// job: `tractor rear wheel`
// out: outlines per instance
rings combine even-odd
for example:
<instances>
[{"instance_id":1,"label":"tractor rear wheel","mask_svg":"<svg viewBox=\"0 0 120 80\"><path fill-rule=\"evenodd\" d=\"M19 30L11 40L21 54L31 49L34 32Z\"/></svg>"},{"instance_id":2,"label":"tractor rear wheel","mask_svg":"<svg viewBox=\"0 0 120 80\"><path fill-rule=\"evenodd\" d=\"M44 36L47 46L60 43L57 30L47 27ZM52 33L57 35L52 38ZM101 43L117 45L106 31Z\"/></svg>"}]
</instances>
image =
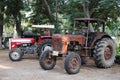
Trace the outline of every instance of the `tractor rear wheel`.
<instances>
[{"instance_id":1,"label":"tractor rear wheel","mask_svg":"<svg viewBox=\"0 0 120 80\"><path fill-rule=\"evenodd\" d=\"M116 53L115 46L115 45L112 39L108 38L104 38L100 40L96 43L96 44L94 48L94 52L93 50L94 54L94 58L96 66L100 68L108 68L112 66L114 62Z\"/></svg>"},{"instance_id":2,"label":"tractor rear wheel","mask_svg":"<svg viewBox=\"0 0 120 80\"><path fill-rule=\"evenodd\" d=\"M10 60L15 61L20 61L22 58L23 54L19 48L15 48L17 49L12 50L9 52L9 56Z\"/></svg>"},{"instance_id":3,"label":"tractor rear wheel","mask_svg":"<svg viewBox=\"0 0 120 80\"><path fill-rule=\"evenodd\" d=\"M48 50L47 50L43 52L43 55L42 53L39 59L39 61L41 68L43 68L45 70L50 70L54 68L56 64L56 57L54 56L52 56L52 51Z\"/></svg>"},{"instance_id":4,"label":"tractor rear wheel","mask_svg":"<svg viewBox=\"0 0 120 80\"><path fill-rule=\"evenodd\" d=\"M46 49L52 50L52 40L50 39L43 39L43 41L38 45L37 50L38 56L39 56L44 52L42 51L48 50Z\"/></svg>"},{"instance_id":5,"label":"tractor rear wheel","mask_svg":"<svg viewBox=\"0 0 120 80\"><path fill-rule=\"evenodd\" d=\"M65 70L66 70L68 74L75 74L79 72L81 64L81 60L80 55L74 52L69 52L67 56L66 57L64 65L65 66Z\"/></svg>"}]
</instances>

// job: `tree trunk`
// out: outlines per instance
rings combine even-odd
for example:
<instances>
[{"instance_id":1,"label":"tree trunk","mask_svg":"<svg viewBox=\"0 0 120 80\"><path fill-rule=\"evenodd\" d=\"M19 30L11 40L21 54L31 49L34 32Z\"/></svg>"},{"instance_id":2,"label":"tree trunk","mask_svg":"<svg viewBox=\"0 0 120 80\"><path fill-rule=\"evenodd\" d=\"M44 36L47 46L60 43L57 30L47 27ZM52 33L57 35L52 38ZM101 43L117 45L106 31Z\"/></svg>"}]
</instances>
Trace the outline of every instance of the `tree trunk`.
<instances>
[{"instance_id":1,"label":"tree trunk","mask_svg":"<svg viewBox=\"0 0 120 80\"><path fill-rule=\"evenodd\" d=\"M21 17L20 17L20 14L19 15L14 15L14 18L16 23L16 31L17 31L18 36L20 38L22 36L22 28L21 28ZM19 17L18 16L19 16ZM17 18L18 17L18 18ZM14 31L14 30L13 30Z\"/></svg>"},{"instance_id":2,"label":"tree trunk","mask_svg":"<svg viewBox=\"0 0 120 80\"><path fill-rule=\"evenodd\" d=\"M83 10L85 14L86 19L87 18L90 18L88 6L88 3L83 3Z\"/></svg>"},{"instance_id":3,"label":"tree trunk","mask_svg":"<svg viewBox=\"0 0 120 80\"><path fill-rule=\"evenodd\" d=\"M22 32L21 23L20 21L16 21L16 30L19 38L20 38L22 33L20 32Z\"/></svg>"},{"instance_id":4,"label":"tree trunk","mask_svg":"<svg viewBox=\"0 0 120 80\"><path fill-rule=\"evenodd\" d=\"M56 6L56 20L53 18L51 10L49 5L47 1L48 0L43 0L46 7L47 13L48 18L49 18L51 24L54 24L56 29L56 33L59 33L58 24L58 20L57 7L57 2L59 1L56 0L56 4L55 2Z\"/></svg>"},{"instance_id":5,"label":"tree trunk","mask_svg":"<svg viewBox=\"0 0 120 80\"><path fill-rule=\"evenodd\" d=\"M4 25L0 24L0 49L2 49L2 36L3 30L3 26Z\"/></svg>"},{"instance_id":6,"label":"tree trunk","mask_svg":"<svg viewBox=\"0 0 120 80\"><path fill-rule=\"evenodd\" d=\"M3 35L2 36L3 32L3 25L4 15L3 11L4 13L4 5L1 9L0 16L0 49L2 49L2 37Z\"/></svg>"},{"instance_id":7,"label":"tree trunk","mask_svg":"<svg viewBox=\"0 0 120 80\"><path fill-rule=\"evenodd\" d=\"M83 4L83 10L85 14L85 18L90 18L89 7L89 3L85 2ZM94 32L94 29L91 23L87 25L90 26L90 32Z\"/></svg>"},{"instance_id":8,"label":"tree trunk","mask_svg":"<svg viewBox=\"0 0 120 80\"><path fill-rule=\"evenodd\" d=\"M55 27L56 25L56 33L60 33L59 29L58 28L59 24L58 21L58 0L55 1L56 7L55 8L56 14L55 18L56 17L55 21L56 19Z\"/></svg>"},{"instance_id":9,"label":"tree trunk","mask_svg":"<svg viewBox=\"0 0 120 80\"><path fill-rule=\"evenodd\" d=\"M48 13L48 17L51 23L53 24L54 22L54 18L53 20L52 15L50 7L48 4L47 0L43 0L46 7Z\"/></svg>"}]
</instances>

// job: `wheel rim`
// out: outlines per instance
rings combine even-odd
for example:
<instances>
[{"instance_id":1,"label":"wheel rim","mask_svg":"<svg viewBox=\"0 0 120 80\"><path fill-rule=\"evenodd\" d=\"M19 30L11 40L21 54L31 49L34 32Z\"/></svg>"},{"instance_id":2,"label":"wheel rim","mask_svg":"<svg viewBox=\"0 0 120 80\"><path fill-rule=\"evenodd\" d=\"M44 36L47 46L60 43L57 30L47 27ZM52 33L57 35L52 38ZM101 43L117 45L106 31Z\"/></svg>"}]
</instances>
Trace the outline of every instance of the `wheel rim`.
<instances>
[{"instance_id":1,"label":"wheel rim","mask_svg":"<svg viewBox=\"0 0 120 80\"><path fill-rule=\"evenodd\" d=\"M111 59L112 55L112 51L113 51L111 46L107 46L105 49L104 54L105 60L107 60Z\"/></svg>"},{"instance_id":2,"label":"wheel rim","mask_svg":"<svg viewBox=\"0 0 120 80\"><path fill-rule=\"evenodd\" d=\"M20 55L18 52L13 52L11 55L12 58L16 60L17 59L21 56Z\"/></svg>"},{"instance_id":3,"label":"wheel rim","mask_svg":"<svg viewBox=\"0 0 120 80\"><path fill-rule=\"evenodd\" d=\"M51 65L53 61L52 58L52 53L49 51L47 55L46 54L45 63L47 65Z\"/></svg>"},{"instance_id":4,"label":"wheel rim","mask_svg":"<svg viewBox=\"0 0 120 80\"><path fill-rule=\"evenodd\" d=\"M78 57L75 57L71 60L70 65L72 70L75 70L79 68L79 61Z\"/></svg>"}]
</instances>

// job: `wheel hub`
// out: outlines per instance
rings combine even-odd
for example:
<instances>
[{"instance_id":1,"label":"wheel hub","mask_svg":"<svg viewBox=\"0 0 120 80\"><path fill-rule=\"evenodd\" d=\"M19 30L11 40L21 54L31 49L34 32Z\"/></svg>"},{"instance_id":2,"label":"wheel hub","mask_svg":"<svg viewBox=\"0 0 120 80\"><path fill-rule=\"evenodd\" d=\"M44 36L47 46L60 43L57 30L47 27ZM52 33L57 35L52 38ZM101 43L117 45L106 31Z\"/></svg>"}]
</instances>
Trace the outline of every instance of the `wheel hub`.
<instances>
[{"instance_id":1,"label":"wheel hub","mask_svg":"<svg viewBox=\"0 0 120 80\"><path fill-rule=\"evenodd\" d=\"M47 56L46 55L45 63L49 65L50 64L52 63L52 55L51 54L53 53L49 52Z\"/></svg>"},{"instance_id":2,"label":"wheel hub","mask_svg":"<svg viewBox=\"0 0 120 80\"><path fill-rule=\"evenodd\" d=\"M17 52L13 52L11 55L12 58L14 59L18 59L20 56L21 55Z\"/></svg>"},{"instance_id":3,"label":"wheel hub","mask_svg":"<svg viewBox=\"0 0 120 80\"><path fill-rule=\"evenodd\" d=\"M109 60L112 56L112 48L109 46L108 45L105 49L104 54L105 60Z\"/></svg>"},{"instance_id":4,"label":"wheel hub","mask_svg":"<svg viewBox=\"0 0 120 80\"><path fill-rule=\"evenodd\" d=\"M78 63L79 65L78 61L79 62L77 57L76 57L72 59L71 62L71 68L74 69L78 68Z\"/></svg>"}]
</instances>

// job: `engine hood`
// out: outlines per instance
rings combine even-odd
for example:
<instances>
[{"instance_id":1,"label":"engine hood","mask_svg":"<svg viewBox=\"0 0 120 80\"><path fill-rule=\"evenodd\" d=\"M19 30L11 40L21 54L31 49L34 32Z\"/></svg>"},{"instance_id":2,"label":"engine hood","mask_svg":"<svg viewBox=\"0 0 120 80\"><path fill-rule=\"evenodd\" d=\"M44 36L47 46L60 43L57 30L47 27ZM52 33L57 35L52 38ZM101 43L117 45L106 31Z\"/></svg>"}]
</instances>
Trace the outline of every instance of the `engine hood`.
<instances>
[{"instance_id":1,"label":"engine hood","mask_svg":"<svg viewBox=\"0 0 120 80\"><path fill-rule=\"evenodd\" d=\"M15 42L26 43L34 43L35 41L35 39L33 38L11 38L10 40L11 42Z\"/></svg>"},{"instance_id":2,"label":"engine hood","mask_svg":"<svg viewBox=\"0 0 120 80\"><path fill-rule=\"evenodd\" d=\"M60 39L62 42L75 41L79 42L79 44L84 45L86 41L86 40L85 36L81 35L63 35L59 34L55 34L52 36L53 42L54 43L55 42L59 42Z\"/></svg>"}]
</instances>

